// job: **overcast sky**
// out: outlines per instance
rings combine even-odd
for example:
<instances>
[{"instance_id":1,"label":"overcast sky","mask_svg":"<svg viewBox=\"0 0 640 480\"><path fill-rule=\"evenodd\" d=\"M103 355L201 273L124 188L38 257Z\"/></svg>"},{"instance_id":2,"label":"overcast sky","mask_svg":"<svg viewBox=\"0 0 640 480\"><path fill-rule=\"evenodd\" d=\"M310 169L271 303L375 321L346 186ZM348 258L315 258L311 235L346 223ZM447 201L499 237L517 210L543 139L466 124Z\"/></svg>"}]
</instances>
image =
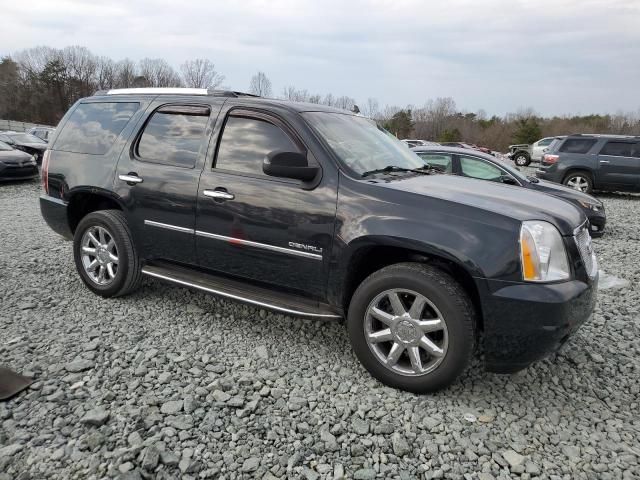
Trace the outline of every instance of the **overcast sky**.
<instances>
[{"instance_id":1,"label":"overcast sky","mask_svg":"<svg viewBox=\"0 0 640 480\"><path fill-rule=\"evenodd\" d=\"M298 0L241 1L197 0L167 1L135 0L32 0L3 2L0 35L0 56L39 45L58 47L80 45L118 60L124 58L163 57L176 67L186 58L210 57L226 78L225 85L247 91L251 75L260 70L268 74L277 96L287 84L322 94L347 95L364 104L368 97L376 97L381 104L421 105L429 98L452 96L461 110L502 114L531 106L539 114L556 114L628 111L640 110L640 0L472 0L424 1L385 0L367 1L329 0L308 1Z\"/></svg>"}]
</instances>

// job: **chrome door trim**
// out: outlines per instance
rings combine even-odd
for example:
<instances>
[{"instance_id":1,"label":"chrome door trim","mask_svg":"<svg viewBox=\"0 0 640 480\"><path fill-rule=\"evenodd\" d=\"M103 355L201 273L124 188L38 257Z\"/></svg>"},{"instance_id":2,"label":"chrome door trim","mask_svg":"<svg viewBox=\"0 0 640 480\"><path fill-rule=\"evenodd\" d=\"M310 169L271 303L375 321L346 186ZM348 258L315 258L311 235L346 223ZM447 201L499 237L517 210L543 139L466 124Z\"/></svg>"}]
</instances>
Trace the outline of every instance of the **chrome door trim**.
<instances>
[{"instance_id":1,"label":"chrome door trim","mask_svg":"<svg viewBox=\"0 0 640 480\"><path fill-rule=\"evenodd\" d=\"M163 223L144 219L144 223L145 225L157 227L166 229L185 233L194 234L195 230L190 228L182 227Z\"/></svg>"},{"instance_id":2,"label":"chrome door trim","mask_svg":"<svg viewBox=\"0 0 640 480\"><path fill-rule=\"evenodd\" d=\"M294 315L321 318L341 318L341 315L335 314L325 314L306 312L291 309L245 297L218 290L199 284L190 282L165 275L150 271L143 267L141 271L144 274L184 286L193 288L224 297L281 312Z\"/></svg>"},{"instance_id":3,"label":"chrome door trim","mask_svg":"<svg viewBox=\"0 0 640 480\"><path fill-rule=\"evenodd\" d=\"M248 246L277 252L317 260L322 260L323 256L318 254L281 247L237 238L220 235L198 230L194 233L198 236L224 241L234 244Z\"/></svg>"}]
</instances>

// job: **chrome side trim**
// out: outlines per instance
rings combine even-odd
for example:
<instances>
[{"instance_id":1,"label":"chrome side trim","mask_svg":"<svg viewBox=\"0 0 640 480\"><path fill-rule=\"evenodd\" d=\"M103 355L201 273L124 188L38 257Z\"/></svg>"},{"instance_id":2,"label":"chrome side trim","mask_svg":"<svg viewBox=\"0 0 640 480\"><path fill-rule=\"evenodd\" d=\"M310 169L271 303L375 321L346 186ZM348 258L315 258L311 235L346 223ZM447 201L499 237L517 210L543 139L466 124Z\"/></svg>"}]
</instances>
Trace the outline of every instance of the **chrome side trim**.
<instances>
[{"instance_id":1,"label":"chrome side trim","mask_svg":"<svg viewBox=\"0 0 640 480\"><path fill-rule=\"evenodd\" d=\"M193 288L224 297L281 312L293 315L321 318L341 318L341 315L335 314L325 314L306 312L291 309L267 303L218 290L198 284L150 271L143 267L141 271L146 275L164 280L184 286Z\"/></svg>"},{"instance_id":2,"label":"chrome side trim","mask_svg":"<svg viewBox=\"0 0 640 480\"><path fill-rule=\"evenodd\" d=\"M157 227L166 229L185 233L194 234L194 229L172 225L154 221L144 219L144 223L145 225Z\"/></svg>"},{"instance_id":3,"label":"chrome side trim","mask_svg":"<svg viewBox=\"0 0 640 480\"><path fill-rule=\"evenodd\" d=\"M199 236L224 241L231 243L263 249L296 256L318 260L322 260L322 255L318 254L286 248L237 238L220 235L198 230L194 233Z\"/></svg>"}]
</instances>

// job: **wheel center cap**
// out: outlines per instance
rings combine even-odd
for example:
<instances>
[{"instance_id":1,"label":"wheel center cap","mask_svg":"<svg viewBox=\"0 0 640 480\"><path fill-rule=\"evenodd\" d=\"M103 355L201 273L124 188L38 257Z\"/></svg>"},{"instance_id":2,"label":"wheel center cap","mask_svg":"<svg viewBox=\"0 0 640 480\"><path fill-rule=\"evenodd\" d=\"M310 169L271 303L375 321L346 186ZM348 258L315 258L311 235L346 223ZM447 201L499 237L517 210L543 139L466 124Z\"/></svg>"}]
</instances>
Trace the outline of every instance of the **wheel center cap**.
<instances>
[{"instance_id":1,"label":"wheel center cap","mask_svg":"<svg viewBox=\"0 0 640 480\"><path fill-rule=\"evenodd\" d=\"M106 249L105 249L101 247L101 248L98 249L97 256L100 263L107 263L109 260L109 254Z\"/></svg>"},{"instance_id":2,"label":"wheel center cap","mask_svg":"<svg viewBox=\"0 0 640 480\"><path fill-rule=\"evenodd\" d=\"M415 341L418 337L418 330L413 323L408 320L402 320L396 325L395 332L396 336L401 342L406 343L411 343Z\"/></svg>"}]
</instances>

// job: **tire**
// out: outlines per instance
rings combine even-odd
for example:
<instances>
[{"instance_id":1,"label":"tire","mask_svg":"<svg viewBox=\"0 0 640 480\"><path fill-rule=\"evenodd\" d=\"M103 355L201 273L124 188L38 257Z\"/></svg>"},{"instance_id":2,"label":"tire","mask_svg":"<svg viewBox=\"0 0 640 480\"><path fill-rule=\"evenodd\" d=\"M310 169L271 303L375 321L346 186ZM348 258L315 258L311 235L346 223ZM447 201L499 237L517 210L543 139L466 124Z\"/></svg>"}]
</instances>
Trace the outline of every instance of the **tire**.
<instances>
[{"instance_id":1,"label":"tire","mask_svg":"<svg viewBox=\"0 0 640 480\"><path fill-rule=\"evenodd\" d=\"M580 191L584 193L591 194L593 190L593 180L591 174L587 172L583 171L577 171L569 173L563 180L562 183L570 188Z\"/></svg>"},{"instance_id":2,"label":"tire","mask_svg":"<svg viewBox=\"0 0 640 480\"><path fill-rule=\"evenodd\" d=\"M528 166L531 162L531 160L530 155L524 152L518 152L514 157L514 163L518 166L522 166L520 167Z\"/></svg>"},{"instance_id":3,"label":"tire","mask_svg":"<svg viewBox=\"0 0 640 480\"><path fill-rule=\"evenodd\" d=\"M437 391L451 384L467 367L474 349L474 308L466 292L451 276L432 266L415 263L400 263L383 268L367 277L355 291L348 310L347 327L353 350L364 367L376 378L387 386L415 393L425 393ZM398 317L392 306L391 297L399 292L398 296L405 311L415 318ZM427 302L418 316L411 308L419 296L424 297ZM400 348L404 348L394 366L389 360ZM439 357L432 355L434 345L444 353ZM440 328L444 324L444 330L435 330L436 317L441 319ZM429 321L431 326L417 326L416 318L423 323ZM384 322L379 320L380 310L386 315ZM429 345L424 336L432 343L428 350L423 345ZM377 343L371 343L368 338L376 337ZM414 363L416 348L419 361Z\"/></svg>"},{"instance_id":4,"label":"tire","mask_svg":"<svg viewBox=\"0 0 640 480\"><path fill-rule=\"evenodd\" d=\"M142 278L141 269L141 263L132 240L132 236L123 213L118 210L103 210L90 213L83 218L79 223L74 234L74 259L78 273L85 284L92 292L104 297L114 297L121 296L131 293L139 287ZM107 249L97 246L95 240L101 245L107 245ZM100 283L100 271L103 271L103 281ZM88 253L93 248L95 255ZM83 246L89 250L84 251ZM117 262L112 260L117 257ZM89 234L93 235L93 241ZM108 269L111 262L111 270Z\"/></svg>"}]
</instances>

